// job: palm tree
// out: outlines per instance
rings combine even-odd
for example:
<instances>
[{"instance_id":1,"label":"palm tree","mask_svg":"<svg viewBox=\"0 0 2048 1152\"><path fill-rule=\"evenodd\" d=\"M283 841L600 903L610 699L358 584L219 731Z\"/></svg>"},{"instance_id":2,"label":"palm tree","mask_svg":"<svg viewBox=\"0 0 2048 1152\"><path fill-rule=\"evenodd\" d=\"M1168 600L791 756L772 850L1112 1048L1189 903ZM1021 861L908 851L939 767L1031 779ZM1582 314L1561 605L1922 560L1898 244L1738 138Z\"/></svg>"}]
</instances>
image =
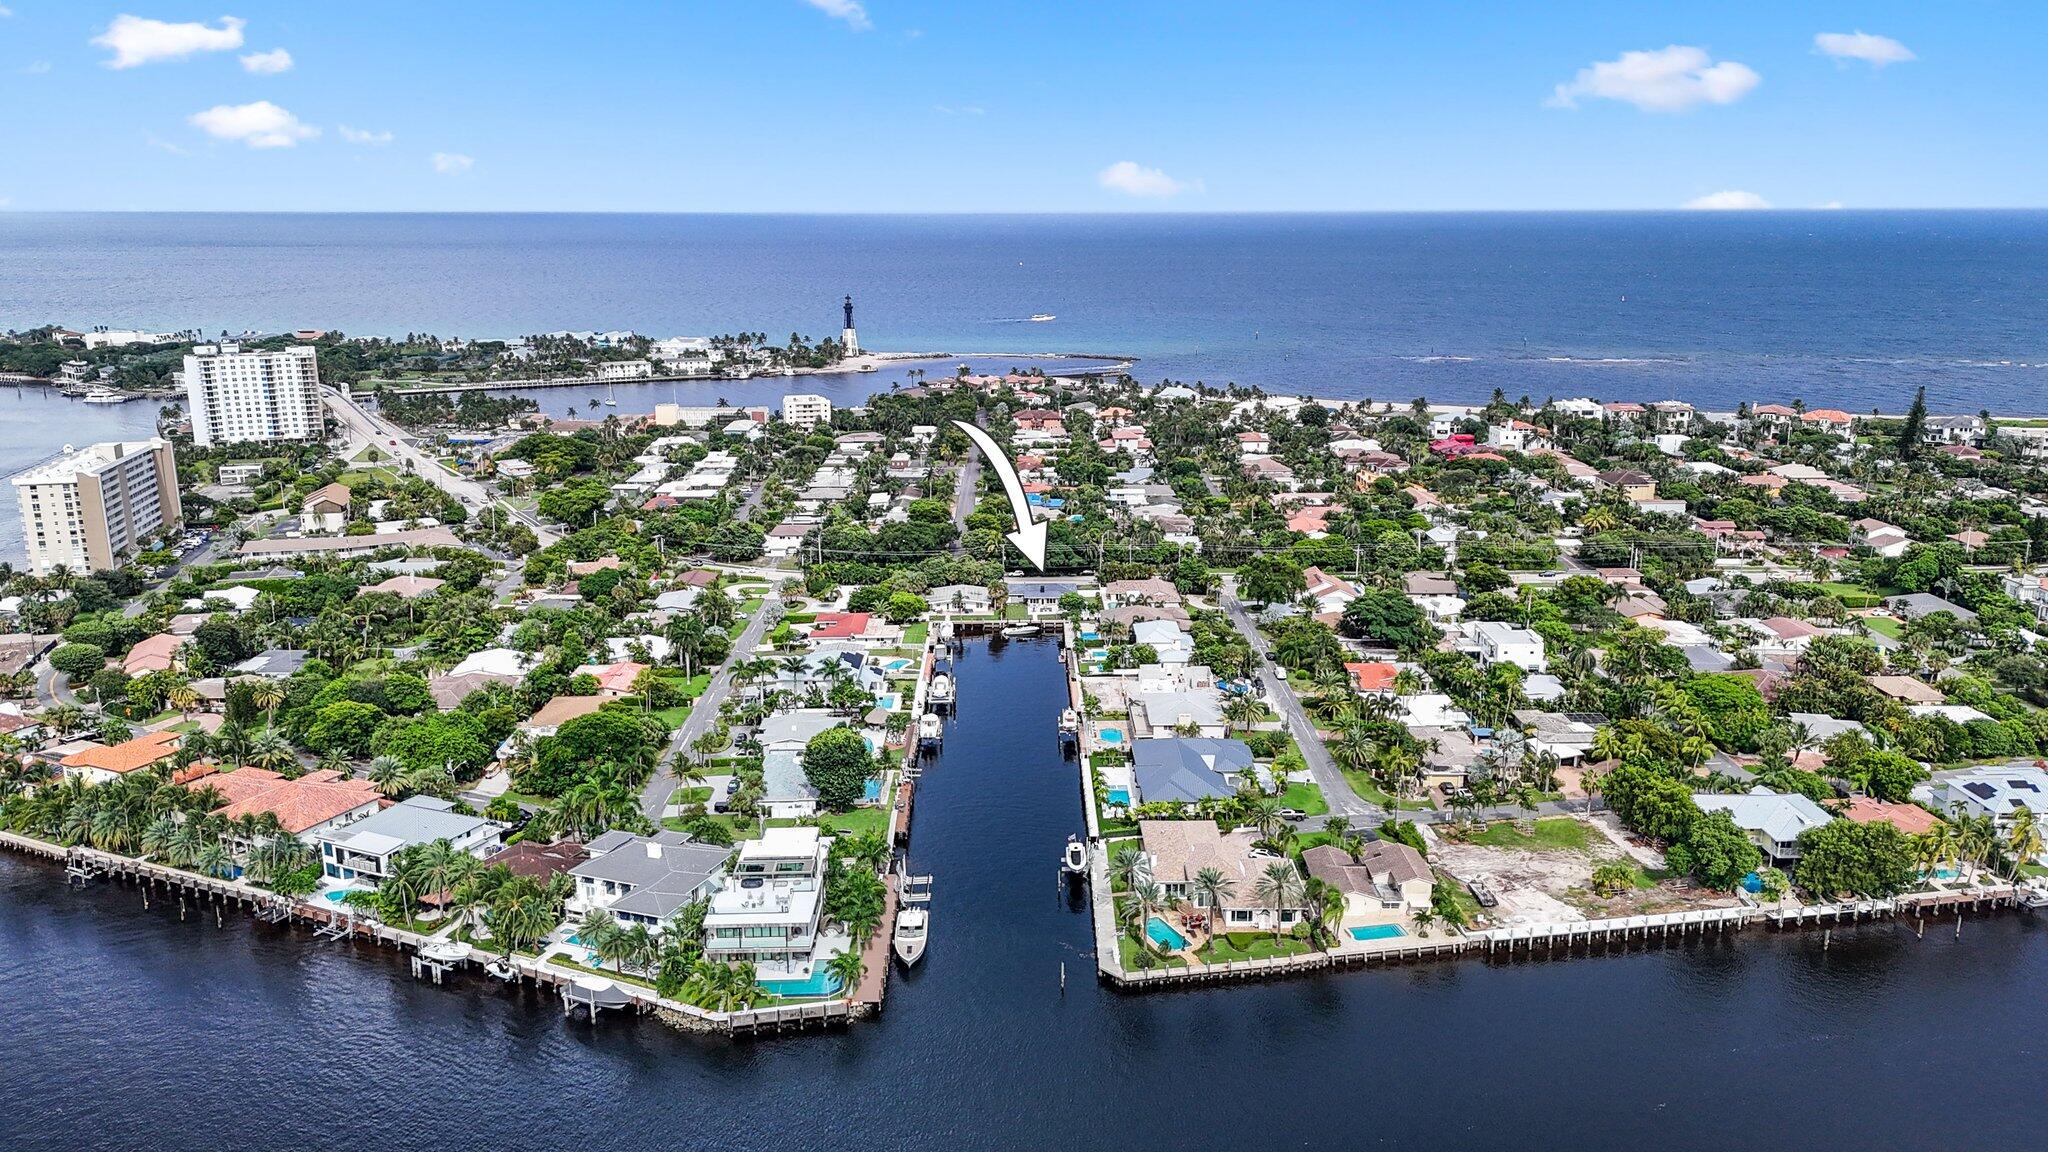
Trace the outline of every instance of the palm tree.
<instances>
[{"instance_id":1,"label":"palm tree","mask_svg":"<svg viewBox=\"0 0 2048 1152\"><path fill-rule=\"evenodd\" d=\"M405 762L394 756L382 755L373 759L368 767L367 777L377 788L379 792L388 797L398 797L405 789L405 783L410 770Z\"/></svg>"},{"instance_id":2,"label":"palm tree","mask_svg":"<svg viewBox=\"0 0 2048 1152\"><path fill-rule=\"evenodd\" d=\"M1114 887L1133 889L1152 880L1150 858L1137 847L1126 845L1115 850L1110 857L1108 873Z\"/></svg>"},{"instance_id":3,"label":"palm tree","mask_svg":"<svg viewBox=\"0 0 2048 1152\"><path fill-rule=\"evenodd\" d=\"M1209 909L1210 923L1210 935L1214 935L1222 922L1224 900L1234 892L1235 883L1227 878L1220 868L1209 866L1198 870L1192 881L1192 894L1198 898L1199 904Z\"/></svg>"},{"instance_id":4,"label":"palm tree","mask_svg":"<svg viewBox=\"0 0 2048 1152\"><path fill-rule=\"evenodd\" d=\"M276 709L286 700L286 691L279 681L265 679L256 684L251 691L251 701L266 712L266 727L274 727L276 720Z\"/></svg>"},{"instance_id":5,"label":"palm tree","mask_svg":"<svg viewBox=\"0 0 2048 1152\"><path fill-rule=\"evenodd\" d=\"M866 972L866 964L859 949L849 948L826 961L826 971L839 982L842 992L849 995L858 987Z\"/></svg>"},{"instance_id":6,"label":"palm tree","mask_svg":"<svg viewBox=\"0 0 2048 1152\"><path fill-rule=\"evenodd\" d=\"M2016 813L2007 833L2005 848L2012 856L2010 879L2016 882L2023 866L2041 853L2044 846L2042 833L2030 808L2020 807Z\"/></svg>"},{"instance_id":7,"label":"palm tree","mask_svg":"<svg viewBox=\"0 0 2048 1152\"><path fill-rule=\"evenodd\" d=\"M1271 906L1273 913L1273 931L1275 944L1279 942L1281 916L1284 908L1299 906L1299 894L1301 890L1301 877L1290 861L1279 860L1267 865L1255 885L1255 894Z\"/></svg>"}]
</instances>

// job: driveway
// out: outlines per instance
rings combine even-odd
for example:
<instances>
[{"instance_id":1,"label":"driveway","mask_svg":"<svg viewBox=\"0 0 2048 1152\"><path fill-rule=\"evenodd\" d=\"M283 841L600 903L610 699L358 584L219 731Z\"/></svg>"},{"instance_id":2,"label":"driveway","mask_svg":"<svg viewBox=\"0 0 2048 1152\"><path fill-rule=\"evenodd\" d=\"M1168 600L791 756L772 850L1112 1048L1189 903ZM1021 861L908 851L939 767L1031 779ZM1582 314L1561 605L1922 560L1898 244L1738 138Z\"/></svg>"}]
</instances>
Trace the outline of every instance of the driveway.
<instances>
[{"instance_id":1,"label":"driveway","mask_svg":"<svg viewBox=\"0 0 2048 1152\"><path fill-rule=\"evenodd\" d=\"M1385 818L1385 811L1359 797L1339 770L1285 677L1277 674L1270 661L1270 648L1242 603L1236 598L1234 580L1228 581L1219 601L1235 628L1245 638L1258 660L1260 677L1269 687L1269 698L1298 745L1311 776L1321 790L1333 814L1340 814L1357 822L1364 820L1375 822Z\"/></svg>"},{"instance_id":2,"label":"driveway","mask_svg":"<svg viewBox=\"0 0 2048 1152\"><path fill-rule=\"evenodd\" d=\"M690 754L690 745L707 731L731 692L731 669L740 661L751 658L775 616L776 599L766 600L758 607L724 661L715 672L704 693L697 698L684 722L673 735L670 746L643 789L639 806L649 819L659 823L678 784L672 770L677 760Z\"/></svg>"}]
</instances>

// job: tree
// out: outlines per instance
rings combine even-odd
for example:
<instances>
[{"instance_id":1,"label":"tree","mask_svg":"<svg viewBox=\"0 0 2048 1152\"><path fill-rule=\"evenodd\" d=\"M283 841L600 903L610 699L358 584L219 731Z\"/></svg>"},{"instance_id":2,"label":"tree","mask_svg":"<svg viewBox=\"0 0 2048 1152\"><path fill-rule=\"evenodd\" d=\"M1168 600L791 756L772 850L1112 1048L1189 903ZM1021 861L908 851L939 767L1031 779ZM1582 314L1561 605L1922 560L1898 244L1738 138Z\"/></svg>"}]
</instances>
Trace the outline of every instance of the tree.
<instances>
[{"instance_id":1,"label":"tree","mask_svg":"<svg viewBox=\"0 0 2048 1152\"><path fill-rule=\"evenodd\" d=\"M1290 861L1282 859L1267 865L1255 883L1255 894L1273 908L1273 936L1277 943L1280 936L1281 915L1285 908L1298 906L1302 883L1300 875Z\"/></svg>"},{"instance_id":2,"label":"tree","mask_svg":"<svg viewBox=\"0 0 2048 1152\"><path fill-rule=\"evenodd\" d=\"M1212 935L1221 925L1223 914L1223 903L1234 891L1235 885L1218 867L1208 866L1198 870L1190 887L1190 894L1196 897L1198 905L1209 909Z\"/></svg>"},{"instance_id":3,"label":"tree","mask_svg":"<svg viewBox=\"0 0 2048 1152\"><path fill-rule=\"evenodd\" d=\"M1347 637L1373 639L1409 652L1418 651L1436 642L1437 632L1420 608L1399 591L1387 589L1367 589L1345 607L1339 622L1339 631Z\"/></svg>"},{"instance_id":4,"label":"tree","mask_svg":"<svg viewBox=\"0 0 2048 1152\"><path fill-rule=\"evenodd\" d=\"M807 781L818 791L820 804L831 811L842 812L851 808L863 798L865 784L875 772L874 758L860 734L851 728L836 727L817 734L807 744L801 758Z\"/></svg>"},{"instance_id":5,"label":"tree","mask_svg":"<svg viewBox=\"0 0 2048 1152\"><path fill-rule=\"evenodd\" d=\"M374 705L341 699L320 709L313 723L307 730L306 744L317 751L359 755L368 751L377 729L385 718L385 713Z\"/></svg>"},{"instance_id":6,"label":"tree","mask_svg":"<svg viewBox=\"0 0 2048 1152\"><path fill-rule=\"evenodd\" d=\"M1794 876L1799 885L1823 900L1849 895L1865 898L1887 898L1907 889L1914 883L1917 853L1911 840L1891 824L1883 822L1859 823L1842 818L1808 829L1799 836L1800 860Z\"/></svg>"},{"instance_id":7,"label":"tree","mask_svg":"<svg viewBox=\"0 0 2048 1152\"><path fill-rule=\"evenodd\" d=\"M49 657L49 662L55 670L74 680L88 678L105 667L107 657L105 652L95 645L82 643L67 643L54 650Z\"/></svg>"},{"instance_id":8,"label":"tree","mask_svg":"<svg viewBox=\"0 0 2048 1152\"><path fill-rule=\"evenodd\" d=\"M1917 392L1901 425L1895 452L1901 461L1909 461L1918 457L1926 418L1925 387L1921 386Z\"/></svg>"},{"instance_id":9,"label":"tree","mask_svg":"<svg viewBox=\"0 0 2048 1152\"><path fill-rule=\"evenodd\" d=\"M1685 833L1682 841L1671 846L1667 853L1667 861L1671 867L1688 872L1702 883L1720 890L1731 890L1763 864L1761 853L1725 811L1714 811L1692 821Z\"/></svg>"},{"instance_id":10,"label":"tree","mask_svg":"<svg viewBox=\"0 0 2048 1152\"><path fill-rule=\"evenodd\" d=\"M1292 561L1282 556L1255 555L1238 567L1238 585L1240 594L1257 603L1266 604L1290 602L1307 588L1301 568Z\"/></svg>"},{"instance_id":11,"label":"tree","mask_svg":"<svg viewBox=\"0 0 2048 1152\"><path fill-rule=\"evenodd\" d=\"M556 796L605 765L615 766L636 783L653 767L652 744L639 716L627 709L603 708L596 712L566 721L552 736L545 736L536 742L531 764L516 782L520 790L542 796Z\"/></svg>"}]
</instances>

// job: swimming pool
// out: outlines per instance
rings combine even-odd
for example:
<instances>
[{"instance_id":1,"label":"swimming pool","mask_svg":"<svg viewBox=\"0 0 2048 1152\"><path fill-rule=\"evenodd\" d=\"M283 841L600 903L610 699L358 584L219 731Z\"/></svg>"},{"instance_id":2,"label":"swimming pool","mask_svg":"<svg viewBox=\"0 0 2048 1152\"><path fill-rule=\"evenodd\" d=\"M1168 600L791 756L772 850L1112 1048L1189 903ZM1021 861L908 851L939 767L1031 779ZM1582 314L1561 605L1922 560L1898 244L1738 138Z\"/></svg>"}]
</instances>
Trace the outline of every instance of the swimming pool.
<instances>
[{"instance_id":1,"label":"swimming pool","mask_svg":"<svg viewBox=\"0 0 2048 1152\"><path fill-rule=\"evenodd\" d=\"M881 664L883 669L890 672L900 672L913 666L910 660L902 658L895 658Z\"/></svg>"},{"instance_id":2,"label":"swimming pool","mask_svg":"<svg viewBox=\"0 0 2048 1152\"><path fill-rule=\"evenodd\" d=\"M1354 940L1363 941L1387 939L1405 936L1405 932L1400 926L1391 924L1378 924L1352 927L1346 931Z\"/></svg>"},{"instance_id":3,"label":"swimming pool","mask_svg":"<svg viewBox=\"0 0 2048 1152\"><path fill-rule=\"evenodd\" d=\"M804 979L757 979L757 986L774 995L784 997L820 997L836 995L843 989L843 981L820 964L815 967L811 976Z\"/></svg>"},{"instance_id":4,"label":"swimming pool","mask_svg":"<svg viewBox=\"0 0 2048 1152\"><path fill-rule=\"evenodd\" d=\"M365 888L353 888L346 888L330 889L322 894L322 899L337 905L345 903L348 897L357 893L368 892L372 890Z\"/></svg>"},{"instance_id":5,"label":"swimming pool","mask_svg":"<svg viewBox=\"0 0 2048 1152\"><path fill-rule=\"evenodd\" d=\"M881 788L881 781L877 779L869 779L863 784L863 800L872 803L879 800Z\"/></svg>"},{"instance_id":6,"label":"swimming pool","mask_svg":"<svg viewBox=\"0 0 2048 1152\"><path fill-rule=\"evenodd\" d=\"M1107 744L1119 744L1123 742L1124 734L1119 728L1105 727L1098 730L1098 736L1101 741Z\"/></svg>"},{"instance_id":7,"label":"swimming pool","mask_svg":"<svg viewBox=\"0 0 2048 1152\"><path fill-rule=\"evenodd\" d=\"M1101 637L1099 633L1095 631L1084 631L1079 634L1079 637L1082 641L1091 643L1099 641Z\"/></svg>"},{"instance_id":8,"label":"swimming pool","mask_svg":"<svg viewBox=\"0 0 2048 1152\"><path fill-rule=\"evenodd\" d=\"M876 697L876 707L886 711L893 711L897 708L898 697L894 694L887 694Z\"/></svg>"},{"instance_id":9,"label":"swimming pool","mask_svg":"<svg viewBox=\"0 0 2048 1152\"><path fill-rule=\"evenodd\" d=\"M1188 943L1187 939L1163 919L1155 916L1148 919L1146 930L1148 938L1156 944L1174 950L1184 949Z\"/></svg>"},{"instance_id":10,"label":"swimming pool","mask_svg":"<svg viewBox=\"0 0 2048 1152\"><path fill-rule=\"evenodd\" d=\"M1131 803L1131 795L1128 789L1120 788L1112 788L1107 791L1107 802L1114 806L1129 807Z\"/></svg>"}]
</instances>

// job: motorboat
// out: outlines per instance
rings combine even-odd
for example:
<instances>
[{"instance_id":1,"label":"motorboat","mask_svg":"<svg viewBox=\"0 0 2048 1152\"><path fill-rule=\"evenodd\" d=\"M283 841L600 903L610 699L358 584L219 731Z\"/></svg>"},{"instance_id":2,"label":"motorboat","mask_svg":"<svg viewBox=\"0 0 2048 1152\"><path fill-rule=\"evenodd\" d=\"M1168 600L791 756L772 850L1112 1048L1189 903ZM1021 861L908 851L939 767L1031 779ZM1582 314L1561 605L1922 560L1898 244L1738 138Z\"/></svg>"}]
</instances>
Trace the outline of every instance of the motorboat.
<instances>
[{"instance_id":1,"label":"motorboat","mask_svg":"<svg viewBox=\"0 0 2048 1152\"><path fill-rule=\"evenodd\" d=\"M938 744L942 742L943 734L943 722L936 713L927 712L918 720L918 739L921 744Z\"/></svg>"},{"instance_id":2,"label":"motorboat","mask_svg":"<svg viewBox=\"0 0 2048 1152\"><path fill-rule=\"evenodd\" d=\"M1007 638L1025 637L1037 634L1041 630L1037 624L1016 624L1004 627L1001 631L1001 635Z\"/></svg>"},{"instance_id":3,"label":"motorboat","mask_svg":"<svg viewBox=\"0 0 2048 1152\"><path fill-rule=\"evenodd\" d=\"M938 673L933 676L928 693L928 701L935 706L950 706L954 696L954 687L952 677L945 673Z\"/></svg>"},{"instance_id":4,"label":"motorboat","mask_svg":"<svg viewBox=\"0 0 2048 1152\"><path fill-rule=\"evenodd\" d=\"M1070 876L1084 876L1088 870L1088 846L1079 836L1070 835L1063 854L1062 865L1063 871Z\"/></svg>"},{"instance_id":5,"label":"motorboat","mask_svg":"<svg viewBox=\"0 0 2048 1152\"><path fill-rule=\"evenodd\" d=\"M929 926L929 909L922 907L910 907L899 911L892 937L892 946L897 959L907 967L914 966L922 957L926 949Z\"/></svg>"},{"instance_id":6,"label":"motorboat","mask_svg":"<svg viewBox=\"0 0 2048 1152\"><path fill-rule=\"evenodd\" d=\"M1080 724L1079 713L1074 708L1067 708L1062 710L1059 721L1060 731L1065 732L1078 732Z\"/></svg>"},{"instance_id":7,"label":"motorboat","mask_svg":"<svg viewBox=\"0 0 2048 1152\"><path fill-rule=\"evenodd\" d=\"M864 363L856 370L861 373L873 373L878 371L878 367L871 363Z\"/></svg>"},{"instance_id":8,"label":"motorboat","mask_svg":"<svg viewBox=\"0 0 2048 1152\"><path fill-rule=\"evenodd\" d=\"M511 981L517 979L519 975L519 969L508 960L503 958L491 960L485 967L485 971L489 976L502 981Z\"/></svg>"}]
</instances>

